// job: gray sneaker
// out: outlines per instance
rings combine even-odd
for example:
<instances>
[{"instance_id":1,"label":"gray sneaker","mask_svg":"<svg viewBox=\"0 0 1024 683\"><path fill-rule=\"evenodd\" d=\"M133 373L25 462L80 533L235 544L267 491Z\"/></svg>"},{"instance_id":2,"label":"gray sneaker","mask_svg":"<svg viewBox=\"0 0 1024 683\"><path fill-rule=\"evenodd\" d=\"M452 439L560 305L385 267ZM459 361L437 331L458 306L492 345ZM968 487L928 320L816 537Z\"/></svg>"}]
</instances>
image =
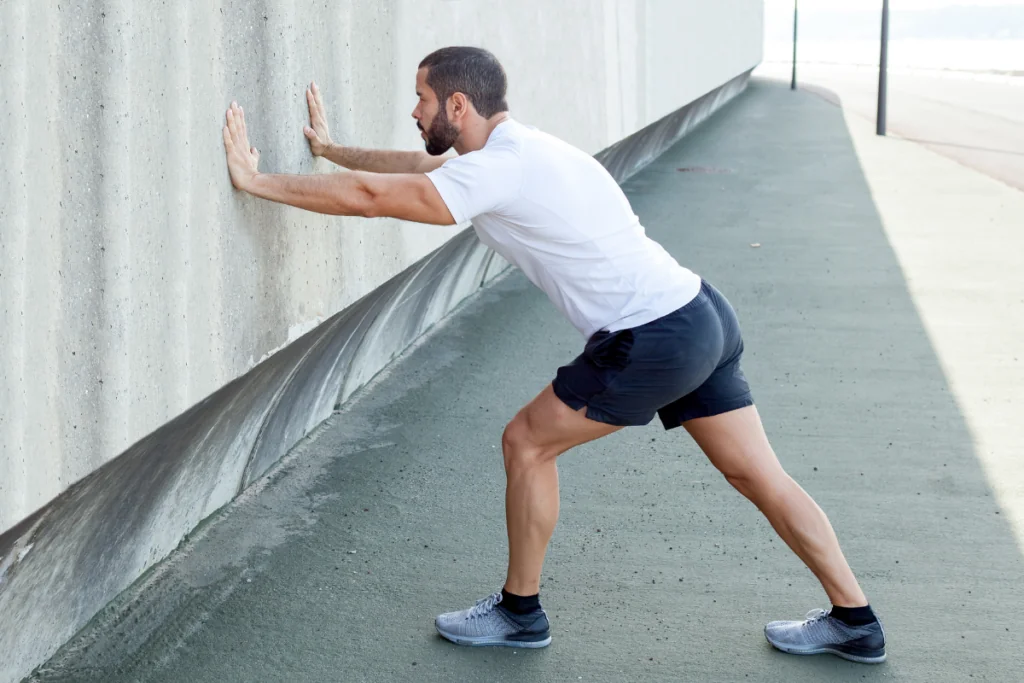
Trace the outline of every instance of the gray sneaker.
<instances>
[{"instance_id":1,"label":"gray sneaker","mask_svg":"<svg viewBox=\"0 0 1024 683\"><path fill-rule=\"evenodd\" d=\"M773 621L765 627L765 637L773 647L790 654L807 655L828 653L859 663L881 663L886 659L884 630L878 620L864 626L850 626L832 617L825 610L817 609L808 613L804 621Z\"/></svg>"},{"instance_id":2,"label":"gray sneaker","mask_svg":"<svg viewBox=\"0 0 1024 683\"><path fill-rule=\"evenodd\" d=\"M551 639L547 614L541 608L526 615L517 615L499 605L503 595L499 592L477 602L475 606L469 609L442 614L436 618L435 625L439 634L453 643L472 646L502 646L522 648L541 648L550 644Z\"/></svg>"}]
</instances>

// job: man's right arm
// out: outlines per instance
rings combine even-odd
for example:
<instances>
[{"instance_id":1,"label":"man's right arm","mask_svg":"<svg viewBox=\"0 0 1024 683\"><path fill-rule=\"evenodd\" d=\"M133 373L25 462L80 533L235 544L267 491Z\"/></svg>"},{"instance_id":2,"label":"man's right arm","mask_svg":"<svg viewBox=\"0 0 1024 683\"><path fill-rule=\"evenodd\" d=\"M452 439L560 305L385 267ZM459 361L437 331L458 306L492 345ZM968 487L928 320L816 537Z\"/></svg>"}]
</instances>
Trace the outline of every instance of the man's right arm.
<instances>
[{"instance_id":1,"label":"man's right arm","mask_svg":"<svg viewBox=\"0 0 1024 683\"><path fill-rule=\"evenodd\" d=\"M406 151L376 150L345 146L330 142L322 151L321 156L338 165L353 170L380 173L426 173L437 169L448 160L449 156L432 156L422 151Z\"/></svg>"},{"instance_id":2,"label":"man's right arm","mask_svg":"<svg viewBox=\"0 0 1024 683\"><path fill-rule=\"evenodd\" d=\"M423 151L405 151L375 150L339 145L332 141L329 130L326 111L319 89L314 81L306 90L306 95L310 118L310 125L304 128L304 133L309 142L311 151L314 155L323 157L336 164L355 171L365 171L377 173L426 173L437 169L448 160L448 156L434 157Z\"/></svg>"}]
</instances>

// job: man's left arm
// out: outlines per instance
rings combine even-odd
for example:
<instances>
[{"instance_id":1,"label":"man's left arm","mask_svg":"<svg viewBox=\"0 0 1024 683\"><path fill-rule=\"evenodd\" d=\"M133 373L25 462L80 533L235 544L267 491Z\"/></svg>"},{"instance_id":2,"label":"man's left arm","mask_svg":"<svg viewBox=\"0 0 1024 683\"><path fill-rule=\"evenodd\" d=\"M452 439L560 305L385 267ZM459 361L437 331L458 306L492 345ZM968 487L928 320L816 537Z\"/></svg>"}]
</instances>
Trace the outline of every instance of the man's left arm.
<instances>
[{"instance_id":1,"label":"man's left arm","mask_svg":"<svg viewBox=\"0 0 1024 683\"><path fill-rule=\"evenodd\" d=\"M345 172L326 175L285 175L256 173L239 188L255 196L319 213L344 216L391 217L421 223L440 225L453 225L455 221L434 185L424 174L381 174L365 172Z\"/></svg>"},{"instance_id":2,"label":"man's left arm","mask_svg":"<svg viewBox=\"0 0 1024 683\"><path fill-rule=\"evenodd\" d=\"M392 217L416 222L440 225L452 225L456 222L433 183L425 174L381 174L365 172L352 172L311 176L263 174L258 172L259 151L249 145L243 109L233 102L223 132L224 142L230 176L235 187L258 197L312 211L333 215L376 217Z\"/></svg>"}]
</instances>

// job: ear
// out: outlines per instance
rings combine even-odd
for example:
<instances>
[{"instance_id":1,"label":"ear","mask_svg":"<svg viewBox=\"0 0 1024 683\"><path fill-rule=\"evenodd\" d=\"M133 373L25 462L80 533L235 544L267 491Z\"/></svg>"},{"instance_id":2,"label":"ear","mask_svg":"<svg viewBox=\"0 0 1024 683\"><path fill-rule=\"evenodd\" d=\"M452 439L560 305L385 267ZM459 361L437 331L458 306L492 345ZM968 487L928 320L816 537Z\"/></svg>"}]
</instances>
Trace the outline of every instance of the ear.
<instances>
[{"instance_id":1,"label":"ear","mask_svg":"<svg viewBox=\"0 0 1024 683\"><path fill-rule=\"evenodd\" d=\"M466 95L460 92L455 92L449 99L449 121L463 120L472 110L472 105Z\"/></svg>"}]
</instances>

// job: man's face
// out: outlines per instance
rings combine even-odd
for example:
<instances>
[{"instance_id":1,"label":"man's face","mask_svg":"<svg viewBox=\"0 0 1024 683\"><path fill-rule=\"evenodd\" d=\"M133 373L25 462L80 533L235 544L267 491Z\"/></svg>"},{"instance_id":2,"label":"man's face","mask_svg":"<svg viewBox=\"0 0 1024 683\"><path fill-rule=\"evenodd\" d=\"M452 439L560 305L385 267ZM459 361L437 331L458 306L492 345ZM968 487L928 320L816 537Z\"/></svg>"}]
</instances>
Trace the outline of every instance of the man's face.
<instances>
[{"instance_id":1,"label":"man's face","mask_svg":"<svg viewBox=\"0 0 1024 683\"><path fill-rule=\"evenodd\" d=\"M446 106L439 102L435 93L426 83L427 68L423 68L417 72L416 85L416 91L418 98L418 103L412 114L424 140L427 153L434 156L442 155L454 145L461 132L449 121Z\"/></svg>"}]
</instances>

